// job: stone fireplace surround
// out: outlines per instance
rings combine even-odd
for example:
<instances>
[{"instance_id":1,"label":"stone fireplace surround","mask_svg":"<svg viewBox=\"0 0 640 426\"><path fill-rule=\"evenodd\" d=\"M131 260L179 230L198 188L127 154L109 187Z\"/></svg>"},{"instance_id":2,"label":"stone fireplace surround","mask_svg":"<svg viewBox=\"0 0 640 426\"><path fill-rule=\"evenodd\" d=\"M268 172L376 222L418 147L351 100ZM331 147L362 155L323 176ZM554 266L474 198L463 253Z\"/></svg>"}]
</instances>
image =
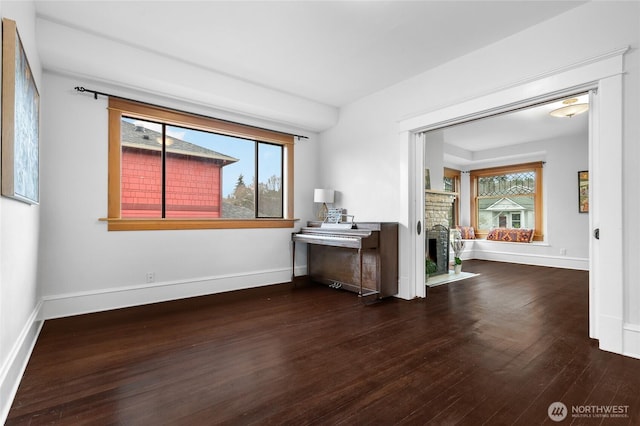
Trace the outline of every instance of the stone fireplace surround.
<instances>
[{"instance_id":1,"label":"stone fireplace surround","mask_svg":"<svg viewBox=\"0 0 640 426\"><path fill-rule=\"evenodd\" d=\"M447 192L435 190L425 190L425 242L426 256L436 263L438 267L436 273L429 274L430 276L448 273L449 265L449 218L451 207L455 200L455 196ZM448 232L443 233L440 226L445 227Z\"/></svg>"}]
</instances>

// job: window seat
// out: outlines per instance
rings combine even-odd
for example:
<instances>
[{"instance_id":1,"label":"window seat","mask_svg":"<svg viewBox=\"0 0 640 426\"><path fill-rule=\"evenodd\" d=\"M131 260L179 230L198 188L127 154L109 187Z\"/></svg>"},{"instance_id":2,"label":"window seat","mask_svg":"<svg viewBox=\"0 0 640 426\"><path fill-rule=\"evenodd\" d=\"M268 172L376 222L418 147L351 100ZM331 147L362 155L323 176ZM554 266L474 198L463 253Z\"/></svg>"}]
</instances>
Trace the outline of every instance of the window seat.
<instances>
[{"instance_id":1,"label":"window seat","mask_svg":"<svg viewBox=\"0 0 640 426\"><path fill-rule=\"evenodd\" d=\"M465 245L464 249L460 256L463 261L474 259L488 261L522 264L582 270L589 270L589 257L566 256L566 251L553 245L549 240L543 241L533 241L528 243L486 239L482 236L474 235L474 238L461 238ZM453 254L449 255L453 258Z\"/></svg>"},{"instance_id":2,"label":"window seat","mask_svg":"<svg viewBox=\"0 0 640 426\"><path fill-rule=\"evenodd\" d=\"M497 228L489 232L486 237L478 237L475 233L473 227L458 226L456 229L461 237L465 247L461 255L462 259L481 259L488 260L507 261L514 256L536 256L541 254L550 244L544 241L533 241L534 229L512 228Z\"/></svg>"},{"instance_id":3,"label":"window seat","mask_svg":"<svg viewBox=\"0 0 640 426\"><path fill-rule=\"evenodd\" d=\"M472 259L489 260L504 262L527 263L533 263L529 260L523 260L531 256L539 256L546 252L550 244L544 241L534 241L529 243L489 240L483 238L465 239L461 240L466 244L460 258L466 260ZM451 251L449 256L453 259L453 251Z\"/></svg>"}]
</instances>

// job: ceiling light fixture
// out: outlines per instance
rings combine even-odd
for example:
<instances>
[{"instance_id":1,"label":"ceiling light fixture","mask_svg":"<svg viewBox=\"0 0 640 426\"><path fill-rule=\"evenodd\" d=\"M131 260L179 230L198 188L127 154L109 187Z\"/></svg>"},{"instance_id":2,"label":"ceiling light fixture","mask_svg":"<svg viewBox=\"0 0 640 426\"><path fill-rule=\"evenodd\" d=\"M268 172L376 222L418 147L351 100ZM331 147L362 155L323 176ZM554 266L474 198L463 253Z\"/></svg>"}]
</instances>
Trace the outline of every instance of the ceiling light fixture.
<instances>
[{"instance_id":1,"label":"ceiling light fixture","mask_svg":"<svg viewBox=\"0 0 640 426\"><path fill-rule=\"evenodd\" d=\"M579 100L576 98L572 98L570 99L565 99L562 103L566 106L553 110L549 113L551 116L563 118L570 118L574 116L588 111L589 107L588 103L575 103Z\"/></svg>"}]
</instances>

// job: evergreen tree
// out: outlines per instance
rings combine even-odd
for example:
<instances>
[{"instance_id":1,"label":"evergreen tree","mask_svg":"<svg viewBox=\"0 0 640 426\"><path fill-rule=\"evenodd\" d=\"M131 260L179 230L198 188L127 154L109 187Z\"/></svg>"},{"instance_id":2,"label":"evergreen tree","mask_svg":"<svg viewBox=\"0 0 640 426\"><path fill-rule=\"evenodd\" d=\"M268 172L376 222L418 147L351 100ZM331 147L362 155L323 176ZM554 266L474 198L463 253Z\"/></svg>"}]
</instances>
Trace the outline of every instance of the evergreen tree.
<instances>
[{"instance_id":1,"label":"evergreen tree","mask_svg":"<svg viewBox=\"0 0 640 426\"><path fill-rule=\"evenodd\" d=\"M244 177L241 173L237 180L234 190L233 194L228 197L232 205L243 207L254 210L254 192L252 186L247 187L244 182Z\"/></svg>"}]
</instances>

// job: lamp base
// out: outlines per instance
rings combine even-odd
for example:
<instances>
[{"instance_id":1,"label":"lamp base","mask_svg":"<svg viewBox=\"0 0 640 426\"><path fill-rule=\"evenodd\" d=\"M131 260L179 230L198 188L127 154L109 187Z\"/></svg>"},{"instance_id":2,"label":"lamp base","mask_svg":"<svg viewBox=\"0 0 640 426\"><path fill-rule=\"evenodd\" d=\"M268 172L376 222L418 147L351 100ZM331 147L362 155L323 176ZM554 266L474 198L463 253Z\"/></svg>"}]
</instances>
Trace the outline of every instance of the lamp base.
<instances>
[{"instance_id":1,"label":"lamp base","mask_svg":"<svg viewBox=\"0 0 640 426\"><path fill-rule=\"evenodd\" d=\"M326 204L327 203L322 203L322 205L318 211L317 215L317 219L321 221L323 221L327 218L328 214L328 208Z\"/></svg>"}]
</instances>

